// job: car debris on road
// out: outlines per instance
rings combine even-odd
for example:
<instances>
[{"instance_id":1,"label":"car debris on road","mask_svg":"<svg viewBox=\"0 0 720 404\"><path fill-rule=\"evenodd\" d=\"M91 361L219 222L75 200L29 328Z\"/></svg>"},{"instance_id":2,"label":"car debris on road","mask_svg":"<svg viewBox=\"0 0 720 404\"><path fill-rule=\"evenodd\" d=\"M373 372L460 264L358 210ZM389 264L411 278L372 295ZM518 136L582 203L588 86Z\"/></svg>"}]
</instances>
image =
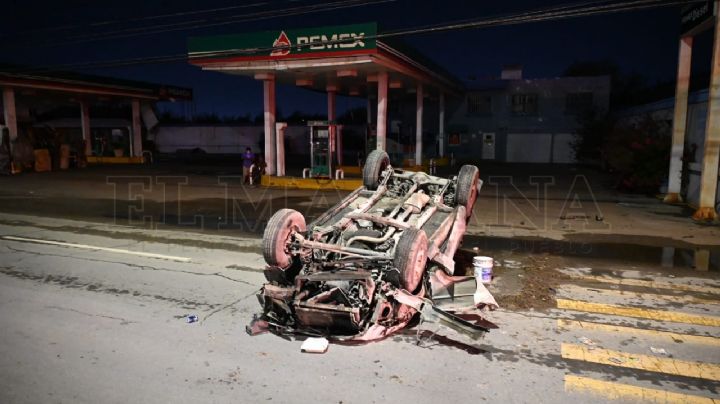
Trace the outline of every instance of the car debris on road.
<instances>
[{"instance_id":1,"label":"car debris on road","mask_svg":"<svg viewBox=\"0 0 720 404\"><path fill-rule=\"evenodd\" d=\"M409 325L418 313L422 322L435 323L476 340L487 331L489 322L474 312L474 317L483 321L474 322L465 320L459 314L498 307L496 301L480 282L477 287L481 299L463 307L456 305L449 309L438 307L433 300L434 296L452 296L455 283L474 280L473 276L454 276L455 268L454 255L460 244L482 183L477 166L463 165L458 174L447 179L417 172L394 169L385 151L376 150L369 154L363 170L363 185L307 226L303 215L293 209L281 209L271 217L264 232L263 253L267 266L264 272L267 281L257 296L263 310L246 329L252 335L268 331L278 334L296 334L341 340L366 341L381 339Z\"/></svg>"}]
</instances>

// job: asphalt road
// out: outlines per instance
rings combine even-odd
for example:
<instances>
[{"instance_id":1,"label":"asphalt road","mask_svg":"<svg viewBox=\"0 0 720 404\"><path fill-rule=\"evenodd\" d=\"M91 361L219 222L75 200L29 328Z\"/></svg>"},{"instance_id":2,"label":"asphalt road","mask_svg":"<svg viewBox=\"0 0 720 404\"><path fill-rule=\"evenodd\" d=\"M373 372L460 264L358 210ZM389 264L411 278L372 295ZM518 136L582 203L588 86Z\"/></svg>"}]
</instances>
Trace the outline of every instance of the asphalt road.
<instances>
[{"instance_id":1,"label":"asphalt road","mask_svg":"<svg viewBox=\"0 0 720 404\"><path fill-rule=\"evenodd\" d=\"M442 329L437 336L419 343L416 329L364 346L332 345L325 355L300 353L300 340L286 340L270 334L250 337L243 330L259 307L254 295L263 281L259 239L158 230L151 231L111 225L7 214L0 216L0 403L89 402L307 402L332 403L405 402L422 403L455 402L582 403L607 401L720 402L720 316L720 283L716 274L652 272L623 268L584 268L582 263L561 269L571 277L558 290L557 308L545 311L496 311L489 315L500 327L473 345ZM187 325L185 314L198 314L200 322ZM71 243L82 246L54 245L44 241Z\"/></svg>"}]
</instances>

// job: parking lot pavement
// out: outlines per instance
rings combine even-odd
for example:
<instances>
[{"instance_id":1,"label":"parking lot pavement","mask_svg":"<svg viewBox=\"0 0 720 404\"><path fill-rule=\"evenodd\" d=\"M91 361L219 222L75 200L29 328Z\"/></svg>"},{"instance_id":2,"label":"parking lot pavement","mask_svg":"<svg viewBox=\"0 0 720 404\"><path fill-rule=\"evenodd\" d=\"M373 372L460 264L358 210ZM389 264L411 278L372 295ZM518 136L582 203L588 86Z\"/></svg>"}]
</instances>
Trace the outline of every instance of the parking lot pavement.
<instances>
[{"instance_id":1,"label":"parking lot pavement","mask_svg":"<svg viewBox=\"0 0 720 404\"><path fill-rule=\"evenodd\" d=\"M448 331L417 327L376 343L359 346L332 345L325 355L300 354L300 340L288 340L269 334L249 337L243 329L259 307L254 295L264 280L259 238L190 233L181 231L148 230L112 225L0 213L0 339L0 401L5 402L344 402L433 402L444 401L553 402L566 403L603 402L610 398L625 401L711 402L718 399L718 300L720 284L713 276L689 273L672 277L665 272L649 278L648 273L619 270L608 272L572 265L561 269L570 276L558 287L556 309L542 311L501 309L488 315L499 326L478 342L466 341ZM186 314L197 314L200 322L189 324L184 320Z\"/></svg>"}]
</instances>

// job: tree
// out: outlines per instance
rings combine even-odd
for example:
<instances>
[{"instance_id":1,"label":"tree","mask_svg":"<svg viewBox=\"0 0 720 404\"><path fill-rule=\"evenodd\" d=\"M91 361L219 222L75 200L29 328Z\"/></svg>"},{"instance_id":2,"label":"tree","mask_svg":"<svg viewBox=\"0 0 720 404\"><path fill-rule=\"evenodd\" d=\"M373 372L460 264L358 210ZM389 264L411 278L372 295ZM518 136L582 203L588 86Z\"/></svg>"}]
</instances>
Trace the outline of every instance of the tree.
<instances>
[{"instance_id":1,"label":"tree","mask_svg":"<svg viewBox=\"0 0 720 404\"><path fill-rule=\"evenodd\" d=\"M636 72L624 73L615 62L608 60L599 60L597 61L587 61L575 62L566 69L563 75L567 77L590 76L609 76L611 81L610 108L615 109L641 104L672 96L674 88L674 81L661 81L650 85L643 76Z\"/></svg>"},{"instance_id":2,"label":"tree","mask_svg":"<svg viewBox=\"0 0 720 404\"><path fill-rule=\"evenodd\" d=\"M578 117L579 128L575 135L575 139L572 145L575 155L576 160L581 162L598 161L602 161L602 150L608 135L611 133L615 125L614 121L608 113L599 113L596 109L591 109Z\"/></svg>"}]
</instances>

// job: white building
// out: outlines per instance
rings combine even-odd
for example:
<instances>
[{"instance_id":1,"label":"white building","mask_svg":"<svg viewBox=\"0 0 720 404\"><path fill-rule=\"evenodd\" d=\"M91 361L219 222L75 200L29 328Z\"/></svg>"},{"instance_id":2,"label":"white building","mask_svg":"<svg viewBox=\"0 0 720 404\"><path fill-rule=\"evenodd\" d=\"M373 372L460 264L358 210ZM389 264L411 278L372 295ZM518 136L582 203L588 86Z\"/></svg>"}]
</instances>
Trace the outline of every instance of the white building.
<instances>
[{"instance_id":1,"label":"white building","mask_svg":"<svg viewBox=\"0 0 720 404\"><path fill-rule=\"evenodd\" d=\"M607 111L609 106L610 86L610 76L582 77L563 77L544 79L523 79L521 67L513 66L504 68L500 79L470 82L461 105L452 115L448 126L447 149L457 159L475 159L539 163L575 163L573 148L574 134L579 126L577 117L591 108L600 112Z\"/></svg>"}]
</instances>

